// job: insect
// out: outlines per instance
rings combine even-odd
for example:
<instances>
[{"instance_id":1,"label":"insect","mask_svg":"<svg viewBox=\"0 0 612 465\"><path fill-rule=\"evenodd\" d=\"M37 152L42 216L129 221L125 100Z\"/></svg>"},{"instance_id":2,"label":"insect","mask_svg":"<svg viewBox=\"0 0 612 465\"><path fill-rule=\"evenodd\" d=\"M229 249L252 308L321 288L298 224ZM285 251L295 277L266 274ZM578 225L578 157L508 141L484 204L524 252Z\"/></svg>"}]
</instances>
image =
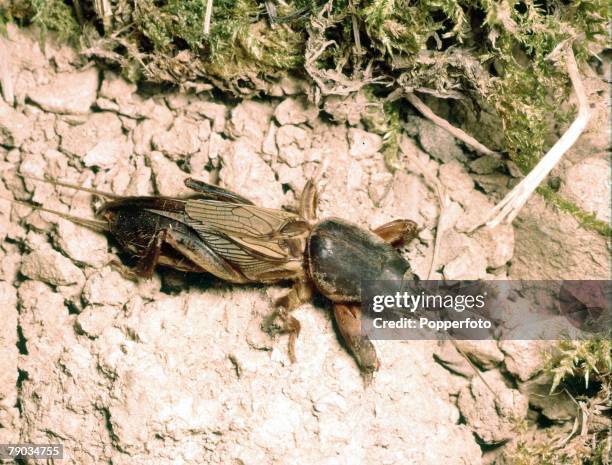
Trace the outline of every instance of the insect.
<instances>
[{"instance_id":1,"label":"insect","mask_svg":"<svg viewBox=\"0 0 612 465\"><path fill-rule=\"evenodd\" d=\"M410 276L409 263L396 251L397 246L412 239L419 229L411 220L396 220L370 231L339 218L330 218L318 221L316 217L317 192L313 180L308 181L301 195L297 213L255 206L250 200L228 190L190 178L184 184L195 193L185 198L157 196L123 196L56 181L24 177L92 193L108 199L96 213L96 219L86 219L39 207L35 207L97 231L110 234L136 262L131 269L118 264L130 277L151 277L158 264L187 272L206 272L231 283L272 283L288 280L293 281L293 287L276 302L268 323L280 322L279 331L289 334L289 359L295 361L295 343L300 331L300 322L289 313L313 297L316 290L331 302L338 329L367 382L380 365L374 346L361 329L361 280L400 280Z\"/></svg>"}]
</instances>

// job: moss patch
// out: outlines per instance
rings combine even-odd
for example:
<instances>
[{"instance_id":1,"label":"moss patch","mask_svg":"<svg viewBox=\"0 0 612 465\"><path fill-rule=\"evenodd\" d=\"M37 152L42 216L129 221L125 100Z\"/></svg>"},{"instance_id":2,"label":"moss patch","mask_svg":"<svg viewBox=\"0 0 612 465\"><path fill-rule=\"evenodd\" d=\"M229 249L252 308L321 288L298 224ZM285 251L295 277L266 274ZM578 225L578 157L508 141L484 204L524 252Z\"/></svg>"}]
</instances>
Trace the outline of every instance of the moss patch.
<instances>
[{"instance_id":1,"label":"moss patch","mask_svg":"<svg viewBox=\"0 0 612 465\"><path fill-rule=\"evenodd\" d=\"M537 192L547 201L561 210L574 216L585 229L595 231L606 237L612 237L612 227L607 223L596 218L594 214L586 211L577 206L576 204L566 199L549 187L549 186L543 185L538 187Z\"/></svg>"}]
</instances>

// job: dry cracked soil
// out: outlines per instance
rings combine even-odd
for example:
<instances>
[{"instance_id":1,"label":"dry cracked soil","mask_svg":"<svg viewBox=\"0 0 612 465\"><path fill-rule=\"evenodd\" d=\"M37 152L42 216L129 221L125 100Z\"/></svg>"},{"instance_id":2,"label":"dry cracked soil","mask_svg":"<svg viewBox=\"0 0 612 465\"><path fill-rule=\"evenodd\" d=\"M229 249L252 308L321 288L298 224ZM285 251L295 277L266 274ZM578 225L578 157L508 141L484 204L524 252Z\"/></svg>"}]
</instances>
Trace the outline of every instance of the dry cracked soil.
<instances>
[{"instance_id":1,"label":"dry cracked soil","mask_svg":"<svg viewBox=\"0 0 612 465\"><path fill-rule=\"evenodd\" d=\"M0 199L0 443L63 443L66 464L319 464L323 465L392 464L480 464L495 461L494 447L513 438L516 421L527 416L533 403L525 386L542 369L541 341L461 341L460 346L484 372L480 379L452 344L433 341L375 341L382 365L372 384L365 389L354 361L340 343L327 304L321 300L301 306L294 314L302 323L295 365L288 361L286 336L272 337L260 329L272 300L286 290L281 286L234 286L163 269L150 280L128 281L109 264L118 250L106 237L49 214ZM319 173L319 217L337 216L371 228L396 218L410 218L422 228L417 239L402 250L418 277L428 276L438 216L438 201L419 170L410 171L410 159L415 159L447 188L451 199L435 277L449 279L608 277L609 251L604 238L580 228L574 219L533 197L514 228L510 225L468 235L469 229L517 179L499 173L495 160L482 160L436 126L413 115L400 143L407 169L390 173L382 159L382 136L366 131L356 106L328 105L325 114L305 101L302 81L284 78L273 98L230 102L203 94L145 91L82 60L74 50L49 41L42 50L36 32L9 27L5 43L14 87L14 103L0 102L0 197L33 202L74 215L92 217L98 203L90 194L19 178L16 172L35 177L48 177L122 195L182 195L188 193L182 181L189 176L223 185L265 207L292 207L307 178ZM595 125L558 170L566 194L609 221L609 162L599 129ZM552 421L563 414L561 402L547 408Z\"/></svg>"}]
</instances>

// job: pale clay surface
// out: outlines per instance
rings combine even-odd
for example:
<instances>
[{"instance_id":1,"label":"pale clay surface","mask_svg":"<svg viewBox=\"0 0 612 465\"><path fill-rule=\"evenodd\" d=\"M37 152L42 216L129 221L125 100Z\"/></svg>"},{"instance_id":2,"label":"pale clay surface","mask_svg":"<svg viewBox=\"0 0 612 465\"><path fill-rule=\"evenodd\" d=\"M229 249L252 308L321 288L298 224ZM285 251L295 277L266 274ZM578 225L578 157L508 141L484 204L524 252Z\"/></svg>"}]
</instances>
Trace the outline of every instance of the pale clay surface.
<instances>
[{"instance_id":1,"label":"pale clay surface","mask_svg":"<svg viewBox=\"0 0 612 465\"><path fill-rule=\"evenodd\" d=\"M463 344L462 350L487 370L487 379L499 395L497 405L453 347L432 342L377 341L376 345L382 365L372 385L365 390L353 360L340 345L327 306L302 305L294 314L303 324L297 347L298 364L288 363L286 337L271 338L261 330L261 322L270 311L270 301L285 291L281 287L231 286L217 281L187 284L167 273L134 284L106 265L115 255L106 238L60 219L0 200L0 313L0 442L63 442L66 454L65 464L321 464L327 465L392 464L479 464L483 455L474 434L486 442L499 442L511 436L510 417L527 415L527 397L506 386L497 369L508 359L520 365L535 354L494 344ZM246 101L232 107L200 97L177 93L149 98L136 94L136 87L107 72L77 71L79 60L72 50L48 44L45 53L36 46L35 34L8 28L17 106L13 108L0 101L0 196L27 199L79 216L93 216L92 196L29 181L23 184L14 170L34 176L46 176L125 195L187 194L182 182L188 174L207 181L216 170L221 184L269 208L293 205L307 178L326 165L319 183L319 217L338 216L371 228L398 217L412 219L425 229L405 252L415 272L423 278L428 272L438 211L436 199L419 174L408 172L388 173L381 157L382 137L366 131L341 103L326 105L340 124L324 123L297 93L301 85L285 79L281 85L288 97L266 102ZM493 203L476 186L463 164L436 147L442 166L423 151L438 137L461 154L462 148L429 124L419 142L405 137L401 145L408 156L418 157L447 187L453 203L440 253L439 278L504 279L515 246L512 226L470 236L465 232ZM78 94L57 91L68 72ZM178 287L173 294L161 292L162 278Z\"/></svg>"}]
</instances>

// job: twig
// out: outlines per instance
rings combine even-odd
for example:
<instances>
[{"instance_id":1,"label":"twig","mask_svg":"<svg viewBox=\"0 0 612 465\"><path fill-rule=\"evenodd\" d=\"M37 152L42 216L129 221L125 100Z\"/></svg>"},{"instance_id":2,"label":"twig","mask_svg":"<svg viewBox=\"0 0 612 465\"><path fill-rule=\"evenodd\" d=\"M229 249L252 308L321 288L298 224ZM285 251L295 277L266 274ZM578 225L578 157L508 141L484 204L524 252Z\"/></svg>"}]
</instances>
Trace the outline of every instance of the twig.
<instances>
[{"instance_id":1,"label":"twig","mask_svg":"<svg viewBox=\"0 0 612 465\"><path fill-rule=\"evenodd\" d=\"M207 0L205 13L204 24L204 30L203 28L204 35L208 35L210 31L210 26L212 13L213 5L213 0Z\"/></svg>"},{"instance_id":2,"label":"twig","mask_svg":"<svg viewBox=\"0 0 612 465\"><path fill-rule=\"evenodd\" d=\"M2 89L2 94L5 101L12 106L14 103L14 93L12 77L10 71L10 67L9 54L7 53L5 40L0 36L0 85Z\"/></svg>"},{"instance_id":3,"label":"twig","mask_svg":"<svg viewBox=\"0 0 612 465\"><path fill-rule=\"evenodd\" d=\"M412 92L405 92L404 94L406 98L423 116L451 134L455 137L471 147L475 150L485 155L496 157L500 157L500 154L486 147L464 131L450 124L449 122L435 114L425 103Z\"/></svg>"},{"instance_id":4,"label":"twig","mask_svg":"<svg viewBox=\"0 0 612 465\"><path fill-rule=\"evenodd\" d=\"M580 136L588 124L591 115L587 98L572 48L571 44L567 47L566 58L566 64L568 73L578 101L579 112L576 118L569 128L525 178L507 194L503 200L491 210L484 220L472 228L473 231L485 223L488 227L493 228L502 223L511 223L537 187L557 164L565 153L567 152Z\"/></svg>"}]
</instances>

